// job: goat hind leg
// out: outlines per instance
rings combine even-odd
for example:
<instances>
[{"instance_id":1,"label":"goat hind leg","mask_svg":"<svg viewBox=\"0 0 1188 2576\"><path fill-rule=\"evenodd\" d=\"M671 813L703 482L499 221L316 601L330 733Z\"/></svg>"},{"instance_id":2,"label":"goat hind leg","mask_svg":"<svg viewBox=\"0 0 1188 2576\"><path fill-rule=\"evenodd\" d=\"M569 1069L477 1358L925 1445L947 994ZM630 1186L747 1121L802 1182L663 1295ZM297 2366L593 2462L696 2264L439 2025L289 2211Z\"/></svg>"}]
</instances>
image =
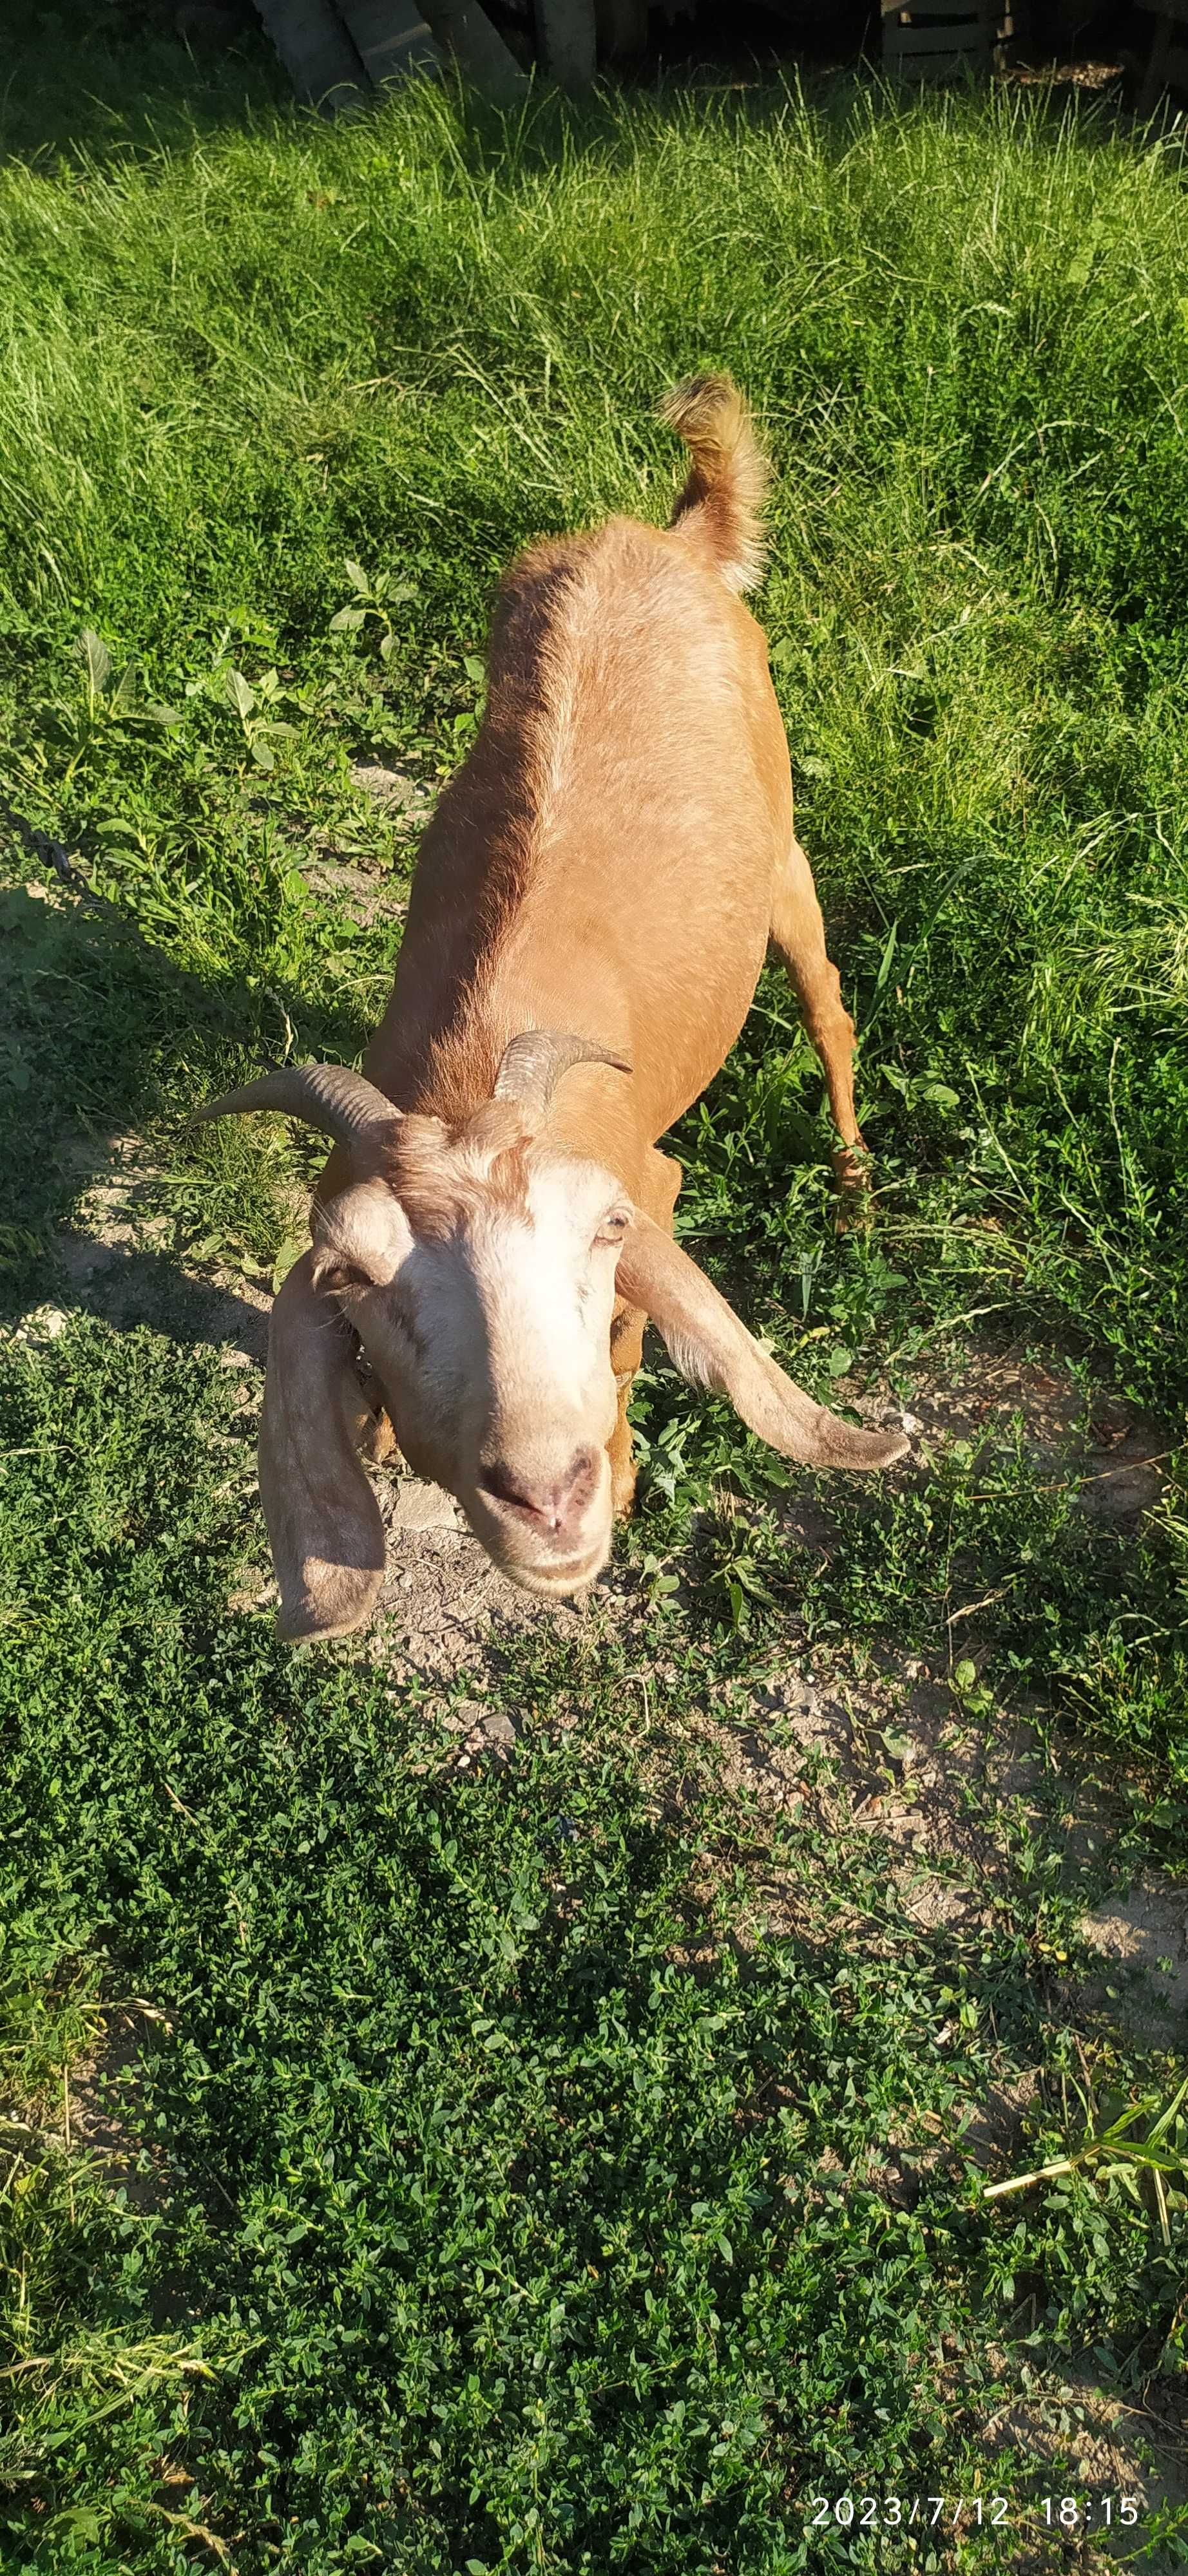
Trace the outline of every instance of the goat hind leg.
<instances>
[{"instance_id":1,"label":"goat hind leg","mask_svg":"<svg viewBox=\"0 0 1188 2576\"><path fill-rule=\"evenodd\" d=\"M773 898L771 940L793 983L806 1031L822 1065L835 1129L841 1141L832 1158L839 1188L852 1192L863 1189L867 1175L866 1151L856 1115L852 1071L854 1025L841 1000L839 974L827 951L822 915L807 857L794 836L786 859L778 872Z\"/></svg>"}]
</instances>

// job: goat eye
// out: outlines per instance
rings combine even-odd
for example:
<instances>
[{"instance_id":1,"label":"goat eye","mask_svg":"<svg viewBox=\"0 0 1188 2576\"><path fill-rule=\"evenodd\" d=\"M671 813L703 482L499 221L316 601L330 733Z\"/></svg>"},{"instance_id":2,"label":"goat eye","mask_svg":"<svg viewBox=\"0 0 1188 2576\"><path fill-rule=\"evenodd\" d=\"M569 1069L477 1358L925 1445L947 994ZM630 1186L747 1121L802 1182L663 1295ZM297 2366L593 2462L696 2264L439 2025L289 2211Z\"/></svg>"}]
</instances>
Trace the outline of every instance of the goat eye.
<instances>
[{"instance_id":1,"label":"goat eye","mask_svg":"<svg viewBox=\"0 0 1188 2576\"><path fill-rule=\"evenodd\" d=\"M602 1220L595 1238L595 1243L599 1245L616 1244L620 1242L627 1231L630 1220L629 1212L622 1210L612 1210Z\"/></svg>"}]
</instances>

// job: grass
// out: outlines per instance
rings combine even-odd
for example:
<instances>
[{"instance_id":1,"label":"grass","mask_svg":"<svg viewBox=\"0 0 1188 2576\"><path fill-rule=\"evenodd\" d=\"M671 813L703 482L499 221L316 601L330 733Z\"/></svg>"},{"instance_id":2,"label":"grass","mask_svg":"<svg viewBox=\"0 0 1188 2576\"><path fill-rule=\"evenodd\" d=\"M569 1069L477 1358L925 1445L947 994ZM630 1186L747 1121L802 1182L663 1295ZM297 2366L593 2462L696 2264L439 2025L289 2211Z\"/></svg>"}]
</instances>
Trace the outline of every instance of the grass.
<instances>
[{"instance_id":1,"label":"grass","mask_svg":"<svg viewBox=\"0 0 1188 2576\"><path fill-rule=\"evenodd\" d=\"M359 123L325 127L286 108L250 50L208 74L112 20L86 30L74 89L18 58L0 186L0 697L4 706L5 1512L0 1550L4 1701L2 2287L9 2341L0 2460L2 2564L60 2571L680 2571L1055 2563L1039 2497L1075 2485L1094 2392L1170 2421L1185 2372L1186 2136L1173 2028L1141 2039L1085 1980L1084 1913L1136 1871L1181 1872L1188 1793L1184 1633L1186 918L1188 210L1177 143L1002 97L893 110L866 92L641 95L503 124L415 88ZM792 746L802 824L861 1031L861 1105L880 1171L871 1235L833 1234L819 1076L774 975L728 1067L681 1132L683 1225L807 1383L848 1396L883 1373L909 1402L1008 1342L1150 1411L1169 1457L1162 1504L1132 1531L1088 1520L1071 1466L1016 1427L929 1445L919 1473L876 1498L808 1488L660 1371L640 1385L644 1509L623 1552L650 1626L508 1633L480 1687L515 1718L511 1756L460 1769L441 1716L474 1682L400 1681L366 1648L282 1654L264 1616L228 1607L259 1548L248 1377L194 1337L229 1271L270 1285L309 1161L283 1134L184 1130L196 1101L277 1049L355 1057L387 989L395 937L309 887L313 845L374 868L412 852L351 779L361 754L432 788L474 731L490 584L522 539L617 508L663 513L677 468L652 411L662 387L696 363L728 363L752 393L778 464L763 614ZM113 1133L143 1140L145 1264L207 1276L185 1325L123 1317L64 1285L58 1244ZM913 1805L909 1655L947 1708L959 1830L933 1876L987 1900L921 1919L891 1821ZM793 1670L846 1709L851 1763L810 1751L790 1804L763 1802L736 1757L756 1728L773 1760L799 1744L768 1684ZM1002 2526L860 2527L837 2498L1004 2494ZM976 2109L1039 2070L1011 2192L985 2202ZM1171 2501L1131 2535L1149 2569L1188 2564L1185 2517ZM1026 1796L993 1766L1020 1706L1040 1751ZM123 2163L94 2130L104 2070Z\"/></svg>"}]
</instances>

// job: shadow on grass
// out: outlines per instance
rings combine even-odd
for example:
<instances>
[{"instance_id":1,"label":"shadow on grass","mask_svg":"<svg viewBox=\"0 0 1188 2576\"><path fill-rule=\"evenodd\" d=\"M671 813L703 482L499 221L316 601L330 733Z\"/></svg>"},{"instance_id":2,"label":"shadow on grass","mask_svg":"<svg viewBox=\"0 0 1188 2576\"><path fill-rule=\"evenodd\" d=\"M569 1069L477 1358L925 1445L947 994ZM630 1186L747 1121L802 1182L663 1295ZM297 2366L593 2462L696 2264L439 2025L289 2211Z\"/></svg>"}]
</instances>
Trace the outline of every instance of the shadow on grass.
<instances>
[{"instance_id":1,"label":"shadow on grass","mask_svg":"<svg viewBox=\"0 0 1188 2576\"><path fill-rule=\"evenodd\" d=\"M271 46L246 5L239 33L177 33L171 15L135 0L99 0L98 8L67 0L62 8L30 19L11 44L0 102L0 161L67 162L94 169L186 148L230 127L247 131L264 121L309 122L311 112L296 102ZM460 139L473 171L489 174L509 165L547 167L578 154L623 164L635 154L632 107L679 119L692 107L735 116L742 127L785 114L790 90L801 88L819 111L836 119L841 143L857 100L895 116L935 112L934 99L906 102L863 51L864 12L854 7L832 14L825 47L809 24L776 48L776 22L764 13L718 13L716 23L627 74L604 76L594 96L578 105L538 83L523 106L506 115L475 92L466 93ZM1050 105L1054 144L1073 113L1104 138L1133 123L1111 93L1053 82L1051 90L1029 89L1030 107Z\"/></svg>"},{"instance_id":2,"label":"shadow on grass","mask_svg":"<svg viewBox=\"0 0 1188 2576\"><path fill-rule=\"evenodd\" d=\"M178 965L114 905L89 892L78 895L32 883L0 890L0 1146L7 1178L0 1232L0 1313L12 1317L40 1298L66 1293L117 1323L167 1319L188 1339L231 1339L250 1322L249 1341L258 1341L260 1317L240 1299L180 1278L170 1261L134 1252L131 1246L98 1247L69 1230L82 1191L113 1168L115 1140L166 1121L173 1138L184 1135L186 1105L228 1086L247 1049L262 1061L276 1054L282 1014L298 1012L317 1052L350 1059L362 1038L351 1012L311 1012L307 996L230 977L202 977ZM111 1298L111 1269L123 1270L128 1293Z\"/></svg>"},{"instance_id":3,"label":"shadow on grass","mask_svg":"<svg viewBox=\"0 0 1188 2576\"><path fill-rule=\"evenodd\" d=\"M98 7L71 0L51 15L32 12L11 28L0 100L0 162L51 163L63 159L90 167L157 155L163 150L186 147L228 126L247 126L284 102L286 89L275 57L250 13L233 45L185 41L163 14L118 0L99 0Z\"/></svg>"}]
</instances>

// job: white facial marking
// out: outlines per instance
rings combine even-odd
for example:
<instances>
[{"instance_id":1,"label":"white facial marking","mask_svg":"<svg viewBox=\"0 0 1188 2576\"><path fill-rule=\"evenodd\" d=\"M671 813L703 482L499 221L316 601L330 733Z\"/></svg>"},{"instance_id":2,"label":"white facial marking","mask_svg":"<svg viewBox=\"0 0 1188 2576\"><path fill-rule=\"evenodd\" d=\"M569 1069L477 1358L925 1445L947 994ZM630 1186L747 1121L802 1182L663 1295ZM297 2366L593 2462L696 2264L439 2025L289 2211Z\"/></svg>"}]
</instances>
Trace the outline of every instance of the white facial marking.
<instances>
[{"instance_id":1,"label":"white facial marking","mask_svg":"<svg viewBox=\"0 0 1188 2576\"><path fill-rule=\"evenodd\" d=\"M631 1214L611 1174L580 1158L535 1148L527 1155L527 1197L518 1205L495 1180L459 1209L458 1227L443 1239L418 1236L386 1183L361 1184L332 1203L319 1239L329 1282L357 1328L389 1398L398 1441L413 1468L454 1493L495 1562L529 1589L578 1590L593 1580L609 1553L611 1513L608 1443L617 1417L617 1389L609 1358L617 1246Z\"/></svg>"}]
</instances>

